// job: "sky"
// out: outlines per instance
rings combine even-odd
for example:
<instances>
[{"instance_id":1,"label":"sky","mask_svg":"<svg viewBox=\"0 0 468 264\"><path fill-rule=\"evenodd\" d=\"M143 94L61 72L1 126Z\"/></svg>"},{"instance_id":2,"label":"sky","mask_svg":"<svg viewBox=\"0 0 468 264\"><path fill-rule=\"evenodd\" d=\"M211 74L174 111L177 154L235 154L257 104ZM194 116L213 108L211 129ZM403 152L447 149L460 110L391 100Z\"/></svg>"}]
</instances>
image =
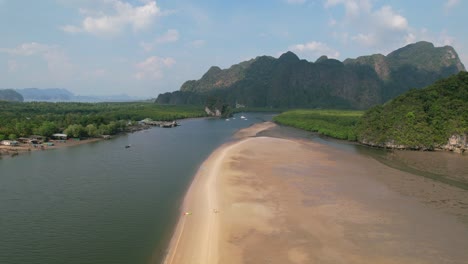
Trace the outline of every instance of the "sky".
<instances>
[{"instance_id":1,"label":"sky","mask_svg":"<svg viewBox=\"0 0 468 264\"><path fill-rule=\"evenodd\" d=\"M466 14L468 7L467 0L303 0L239 0L233 1L199 0L21 0L0 0L0 89L17 88L65 88L78 95L110 95L123 94L154 99L160 93L178 90L185 80L199 79L213 64L224 69L242 61L264 55L277 57L288 50L292 51L302 58L313 62L322 55L341 60L378 53L386 55L393 50L421 40L429 41L438 46L450 45L455 48L464 64L468 67L468 34Z\"/></svg>"}]
</instances>

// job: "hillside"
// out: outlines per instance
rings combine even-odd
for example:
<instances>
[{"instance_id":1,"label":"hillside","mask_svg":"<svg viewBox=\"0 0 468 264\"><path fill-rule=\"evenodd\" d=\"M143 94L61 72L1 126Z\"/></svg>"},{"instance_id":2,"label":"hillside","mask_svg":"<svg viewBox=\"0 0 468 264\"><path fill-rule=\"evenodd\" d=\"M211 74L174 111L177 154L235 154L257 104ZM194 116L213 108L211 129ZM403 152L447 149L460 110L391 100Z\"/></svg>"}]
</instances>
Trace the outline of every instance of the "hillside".
<instances>
[{"instance_id":1,"label":"hillside","mask_svg":"<svg viewBox=\"0 0 468 264\"><path fill-rule=\"evenodd\" d=\"M458 74L439 81L428 87L418 90L414 89L404 94L399 96L382 106L377 106L367 111L362 117L357 129L358 139L361 143L382 147L416 149L432 149L441 148L462 151L467 148L468 120L468 72L462 72Z\"/></svg>"},{"instance_id":2,"label":"hillside","mask_svg":"<svg viewBox=\"0 0 468 264\"><path fill-rule=\"evenodd\" d=\"M26 88L22 89L16 89L16 91L22 95L24 97L25 101L49 101L53 102L62 101L68 101L75 95L69 91L65 89L55 88L42 89L34 88Z\"/></svg>"},{"instance_id":3,"label":"hillside","mask_svg":"<svg viewBox=\"0 0 468 264\"><path fill-rule=\"evenodd\" d=\"M343 62L349 65L354 64L371 66L384 83L382 93L382 102L385 102L409 90L408 88L419 88L424 87L440 79L465 70L465 69L453 47L448 46L442 47L436 47L431 43L422 41L408 46L392 52L386 56L380 54L360 57L356 59L348 59Z\"/></svg>"},{"instance_id":4,"label":"hillside","mask_svg":"<svg viewBox=\"0 0 468 264\"><path fill-rule=\"evenodd\" d=\"M361 57L354 59L348 59L343 62L323 56L314 63L299 59L294 53L288 52L282 55L278 59L267 56L262 56L232 66L228 69L223 70L218 67L212 67L200 79L185 82L179 91L159 95L155 102L161 104L205 104L208 97L222 98L227 104L233 106L237 103L250 107L281 108L320 108L365 109L384 102L412 88L421 88L430 84L437 80L457 73L465 69L454 49L448 46L436 48L429 42L419 42L399 49L387 55L376 55Z\"/></svg>"},{"instance_id":5,"label":"hillside","mask_svg":"<svg viewBox=\"0 0 468 264\"><path fill-rule=\"evenodd\" d=\"M24 99L23 99L22 95L11 89L3 89L5 90L0 90L0 101L12 101L23 102Z\"/></svg>"}]
</instances>

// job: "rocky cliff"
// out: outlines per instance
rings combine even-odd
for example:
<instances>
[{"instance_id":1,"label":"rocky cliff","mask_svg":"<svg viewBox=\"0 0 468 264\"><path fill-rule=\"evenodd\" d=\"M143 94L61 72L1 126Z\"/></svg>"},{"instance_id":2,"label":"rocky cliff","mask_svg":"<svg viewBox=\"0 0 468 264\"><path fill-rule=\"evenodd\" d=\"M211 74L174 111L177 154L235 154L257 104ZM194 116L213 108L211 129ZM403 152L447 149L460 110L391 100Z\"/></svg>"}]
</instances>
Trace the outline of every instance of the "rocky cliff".
<instances>
[{"instance_id":1,"label":"rocky cliff","mask_svg":"<svg viewBox=\"0 0 468 264\"><path fill-rule=\"evenodd\" d=\"M419 42L399 49L385 56L380 54L352 59L348 59L343 62L322 56L315 63L299 59L294 53L288 52L282 55L278 59L267 56L262 56L234 65L228 69L223 70L218 67L212 67L198 80L188 81L182 85L180 91L158 95L156 103L165 104L205 104L208 97L217 97L233 107L236 103L251 107L286 108L343 108L366 109L372 106L383 103L412 88L421 88L430 84L437 80L457 73L465 69L456 52L451 46L437 47L427 42Z\"/></svg>"}]
</instances>

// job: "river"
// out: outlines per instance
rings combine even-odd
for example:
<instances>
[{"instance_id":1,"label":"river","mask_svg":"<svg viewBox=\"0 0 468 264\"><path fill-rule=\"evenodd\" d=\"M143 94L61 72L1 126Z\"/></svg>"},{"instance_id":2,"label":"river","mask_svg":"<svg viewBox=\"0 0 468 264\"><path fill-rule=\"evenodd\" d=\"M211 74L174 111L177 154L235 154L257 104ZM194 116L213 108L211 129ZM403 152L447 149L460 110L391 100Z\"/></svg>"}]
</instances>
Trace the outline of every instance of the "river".
<instances>
[{"instance_id":1,"label":"river","mask_svg":"<svg viewBox=\"0 0 468 264\"><path fill-rule=\"evenodd\" d=\"M161 259L180 213L179 208L183 197L198 167L215 148L228 141L237 130L272 118L272 114L246 113L247 120L241 119L239 115L229 121L218 119L199 119L181 120L181 126L173 129L155 128L117 137L113 139L73 147L30 153L0 160L0 263L5 264L121 264L146 264L150 258ZM376 157L385 156L381 150L366 151L351 144L326 140L292 129L281 128L269 134L299 135L352 152ZM466 170L466 157L460 156L459 164L448 166L454 171Z\"/></svg>"},{"instance_id":2,"label":"river","mask_svg":"<svg viewBox=\"0 0 468 264\"><path fill-rule=\"evenodd\" d=\"M238 117L229 121L217 119L193 119L180 121L180 127L170 129L156 128L122 136L113 139L73 147L44 151L39 151L0 160L0 264L130 264L147 263L153 252L156 259L161 258L178 218L180 202L198 167L214 149L230 139L237 130L272 118L272 114L260 114L248 113L246 121Z\"/></svg>"}]
</instances>

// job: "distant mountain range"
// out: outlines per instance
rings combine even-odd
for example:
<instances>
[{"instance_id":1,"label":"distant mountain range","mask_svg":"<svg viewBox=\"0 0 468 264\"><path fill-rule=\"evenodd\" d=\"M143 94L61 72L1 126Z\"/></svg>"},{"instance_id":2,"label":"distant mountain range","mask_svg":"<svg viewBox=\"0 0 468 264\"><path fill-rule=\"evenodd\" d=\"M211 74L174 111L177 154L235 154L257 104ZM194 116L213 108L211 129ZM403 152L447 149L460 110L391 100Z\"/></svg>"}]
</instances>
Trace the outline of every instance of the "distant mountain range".
<instances>
[{"instance_id":1,"label":"distant mountain range","mask_svg":"<svg viewBox=\"0 0 468 264\"><path fill-rule=\"evenodd\" d=\"M16 90L8 89L3 89L5 90L0 90L0 101L12 101L23 102L24 99L23 99L22 95L15 91Z\"/></svg>"},{"instance_id":2,"label":"distant mountain range","mask_svg":"<svg viewBox=\"0 0 468 264\"><path fill-rule=\"evenodd\" d=\"M392 52L386 56L378 54L340 61L322 56L315 63L299 59L293 52L286 52L277 59L269 56L261 56L232 66L228 69L223 70L215 66L211 67L199 80L186 81L178 91L159 95L155 102L161 104L190 104L201 105L205 104L209 98L217 98L232 106L239 104L249 107L288 108L339 108L366 109L372 106L383 103L413 88L422 88L438 80L465 70L454 48L449 46L437 47L428 42L418 42L404 47Z\"/></svg>"},{"instance_id":3,"label":"distant mountain range","mask_svg":"<svg viewBox=\"0 0 468 264\"><path fill-rule=\"evenodd\" d=\"M118 95L100 96L82 96L76 95L66 89L56 88L41 89L35 88L26 88L24 89L16 89L15 91L22 95L25 101L34 101L57 102L121 102L142 100L144 98L132 97L125 94Z\"/></svg>"}]
</instances>

